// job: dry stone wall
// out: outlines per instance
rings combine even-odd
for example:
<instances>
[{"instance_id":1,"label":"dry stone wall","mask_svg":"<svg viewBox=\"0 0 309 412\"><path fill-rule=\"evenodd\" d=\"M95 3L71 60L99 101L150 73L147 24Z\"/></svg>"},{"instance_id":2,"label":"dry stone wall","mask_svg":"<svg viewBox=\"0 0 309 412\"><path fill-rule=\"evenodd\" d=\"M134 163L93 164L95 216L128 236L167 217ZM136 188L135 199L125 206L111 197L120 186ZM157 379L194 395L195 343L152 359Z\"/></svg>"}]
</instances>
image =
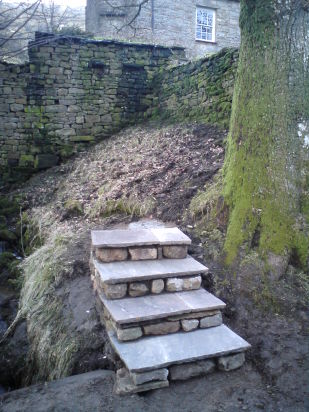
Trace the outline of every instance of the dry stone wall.
<instances>
[{"instance_id":1,"label":"dry stone wall","mask_svg":"<svg viewBox=\"0 0 309 412\"><path fill-rule=\"evenodd\" d=\"M227 127L229 122L233 88L238 56L237 49L226 49L213 56L184 64L184 49L161 47L112 41L95 41L73 37L61 38L39 34L36 39L40 46L29 45L29 63L22 65L11 65L0 62L0 172L2 180L9 181L27 177L36 171L50 167L69 157L73 154L127 126L148 119L167 119L171 121L200 121Z\"/></svg>"},{"instance_id":2,"label":"dry stone wall","mask_svg":"<svg viewBox=\"0 0 309 412\"><path fill-rule=\"evenodd\" d=\"M153 92L155 97L153 102L153 106L148 110L148 115L154 118L162 118L172 122L179 121L199 121L217 125L228 129L230 119L233 91L238 59L238 49L224 49L217 54L195 61L162 70L160 74L156 76L153 82Z\"/></svg>"},{"instance_id":3,"label":"dry stone wall","mask_svg":"<svg viewBox=\"0 0 309 412\"><path fill-rule=\"evenodd\" d=\"M143 117L145 111L152 103L150 84L159 69L178 59L183 59L184 51L180 48L169 48L109 41L93 41L74 37L62 38L41 34L37 34L36 40L41 46L29 45L29 64L19 66L0 64L0 115L2 119L0 127L0 166L5 179L31 173L35 170L46 168L82 149L87 145L103 138Z\"/></svg>"}]
</instances>

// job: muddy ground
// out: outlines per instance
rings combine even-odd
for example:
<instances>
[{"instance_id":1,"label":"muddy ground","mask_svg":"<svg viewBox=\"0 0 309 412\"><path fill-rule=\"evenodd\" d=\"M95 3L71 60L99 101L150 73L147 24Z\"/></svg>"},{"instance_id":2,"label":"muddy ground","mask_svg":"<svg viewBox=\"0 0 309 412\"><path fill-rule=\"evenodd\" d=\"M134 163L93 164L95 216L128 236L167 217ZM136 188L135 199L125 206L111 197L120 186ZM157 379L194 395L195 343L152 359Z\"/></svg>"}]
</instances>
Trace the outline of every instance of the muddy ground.
<instances>
[{"instance_id":1,"label":"muddy ground","mask_svg":"<svg viewBox=\"0 0 309 412\"><path fill-rule=\"evenodd\" d=\"M191 200L218 171L223 164L225 132L203 125L190 125L179 127L150 127L127 130L64 164L35 176L24 186L15 188L13 192L23 196L23 210L40 221L42 235L46 240L53 230L64 232L73 231L80 240L68 249L73 275L63 281L56 290L63 303L63 317L70 321L66 331L71 336L82 336L85 342L73 363L72 373L77 374L98 369L110 369L111 371L96 372L6 393L0 397L0 410L7 411L225 411L307 411L309 406L304 403L308 396L308 302L307 277L289 264L288 270L265 285L258 260L251 259L247 264L227 271L209 250L217 247L217 239L200 230L199 224L188 211ZM252 349L248 352L246 365L240 370L229 373L217 372L205 378L171 384L170 388L147 393L119 398L112 394L114 371L120 362L110 351L105 332L98 319L89 276L89 232L91 228L125 225L142 217L175 223L193 239L190 253L210 268L210 274L204 281L204 286L227 303L223 321L252 344ZM28 374L28 382L35 383L38 365L29 372L31 358L27 358L26 322L24 320L7 343L7 347L18 346L26 362L15 377L14 372L14 350L4 359L0 359L0 371L6 370L11 388L13 381L24 382L22 374Z\"/></svg>"}]
</instances>

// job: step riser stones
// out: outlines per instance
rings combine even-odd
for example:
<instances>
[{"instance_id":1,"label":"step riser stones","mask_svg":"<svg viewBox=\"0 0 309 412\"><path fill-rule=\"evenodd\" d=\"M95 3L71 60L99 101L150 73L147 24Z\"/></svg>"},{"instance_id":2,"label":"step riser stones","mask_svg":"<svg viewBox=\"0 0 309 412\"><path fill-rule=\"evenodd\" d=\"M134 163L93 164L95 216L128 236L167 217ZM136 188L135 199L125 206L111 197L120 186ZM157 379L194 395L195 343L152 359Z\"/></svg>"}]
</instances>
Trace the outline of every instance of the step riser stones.
<instances>
[{"instance_id":1,"label":"step riser stones","mask_svg":"<svg viewBox=\"0 0 309 412\"><path fill-rule=\"evenodd\" d=\"M220 326L222 323L222 316L220 312L210 316L206 312L203 317L204 318L190 319L176 320L170 318L166 321L141 325L132 327L124 328L116 324L110 319L107 325L115 331L119 341L129 341L138 339L145 336L165 335L181 331L188 332L198 329Z\"/></svg>"},{"instance_id":2,"label":"step riser stones","mask_svg":"<svg viewBox=\"0 0 309 412\"><path fill-rule=\"evenodd\" d=\"M101 263L97 260L93 258L93 265L102 283L108 285L137 282L141 282L155 280L170 279L170 285L176 284L180 283L179 278L187 278L199 276L208 272L208 268L201 264L188 255L185 259L170 259L156 260L134 261L129 261L106 263ZM184 289L191 286L185 283L180 285Z\"/></svg>"},{"instance_id":3,"label":"step riser stones","mask_svg":"<svg viewBox=\"0 0 309 412\"><path fill-rule=\"evenodd\" d=\"M201 276L192 276L182 278L158 279L152 281L112 284L107 284L101 281L98 271L95 270L95 275L93 280L96 284L95 287L105 294L108 299L121 299L127 296L134 297L139 297L151 294L160 294L166 292L174 292L198 290L201 286L202 280Z\"/></svg>"},{"instance_id":4,"label":"step riser stones","mask_svg":"<svg viewBox=\"0 0 309 412\"><path fill-rule=\"evenodd\" d=\"M168 229L136 230L92 231L92 241L95 257L101 262L106 263L130 260L134 261L145 260L153 260L165 258L172 259L184 259L187 255L187 249L192 241L177 228L172 228Z\"/></svg>"}]
</instances>

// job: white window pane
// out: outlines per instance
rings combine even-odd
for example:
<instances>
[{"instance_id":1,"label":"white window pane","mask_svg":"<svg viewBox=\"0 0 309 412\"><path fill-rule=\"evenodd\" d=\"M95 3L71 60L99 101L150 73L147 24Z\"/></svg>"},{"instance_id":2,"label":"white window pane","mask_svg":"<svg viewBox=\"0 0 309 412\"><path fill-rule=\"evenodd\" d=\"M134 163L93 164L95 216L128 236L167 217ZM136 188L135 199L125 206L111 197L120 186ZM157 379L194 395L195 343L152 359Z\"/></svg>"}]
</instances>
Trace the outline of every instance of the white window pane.
<instances>
[{"instance_id":1,"label":"white window pane","mask_svg":"<svg viewBox=\"0 0 309 412\"><path fill-rule=\"evenodd\" d=\"M215 18L215 14L214 10L203 8L197 8L196 19L196 38L198 39L210 41L214 41L214 35L213 37L214 31Z\"/></svg>"}]
</instances>

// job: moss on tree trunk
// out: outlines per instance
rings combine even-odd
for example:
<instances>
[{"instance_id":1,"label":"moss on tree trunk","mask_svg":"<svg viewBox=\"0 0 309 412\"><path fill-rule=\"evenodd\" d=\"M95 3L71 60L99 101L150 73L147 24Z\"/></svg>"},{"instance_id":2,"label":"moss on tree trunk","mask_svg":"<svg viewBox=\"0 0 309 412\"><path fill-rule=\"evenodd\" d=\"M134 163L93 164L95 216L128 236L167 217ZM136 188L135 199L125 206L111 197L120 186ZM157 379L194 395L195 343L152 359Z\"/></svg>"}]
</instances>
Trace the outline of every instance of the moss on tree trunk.
<instances>
[{"instance_id":1,"label":"moss on tree trunk","mask_svg":"<svg viewBox=\"0 0 309 412\"><path fill-rule=\"evenodd\" d=\"M233 100L232 114L224 170L224 194L225 202L229 209L229 221L225 243L226 263L232 263L243 245L250 249L253 239L260 252L266 256L270 252L280 255L294 254L301 265L307 265L309 245L308 236L309 210L308 194L309 182L308 173L309 101L308 59L309 37L309 5L307 0L241 0L241 10L240 23L242 35L239 65Z\"/></svg>"}]
</instances>

